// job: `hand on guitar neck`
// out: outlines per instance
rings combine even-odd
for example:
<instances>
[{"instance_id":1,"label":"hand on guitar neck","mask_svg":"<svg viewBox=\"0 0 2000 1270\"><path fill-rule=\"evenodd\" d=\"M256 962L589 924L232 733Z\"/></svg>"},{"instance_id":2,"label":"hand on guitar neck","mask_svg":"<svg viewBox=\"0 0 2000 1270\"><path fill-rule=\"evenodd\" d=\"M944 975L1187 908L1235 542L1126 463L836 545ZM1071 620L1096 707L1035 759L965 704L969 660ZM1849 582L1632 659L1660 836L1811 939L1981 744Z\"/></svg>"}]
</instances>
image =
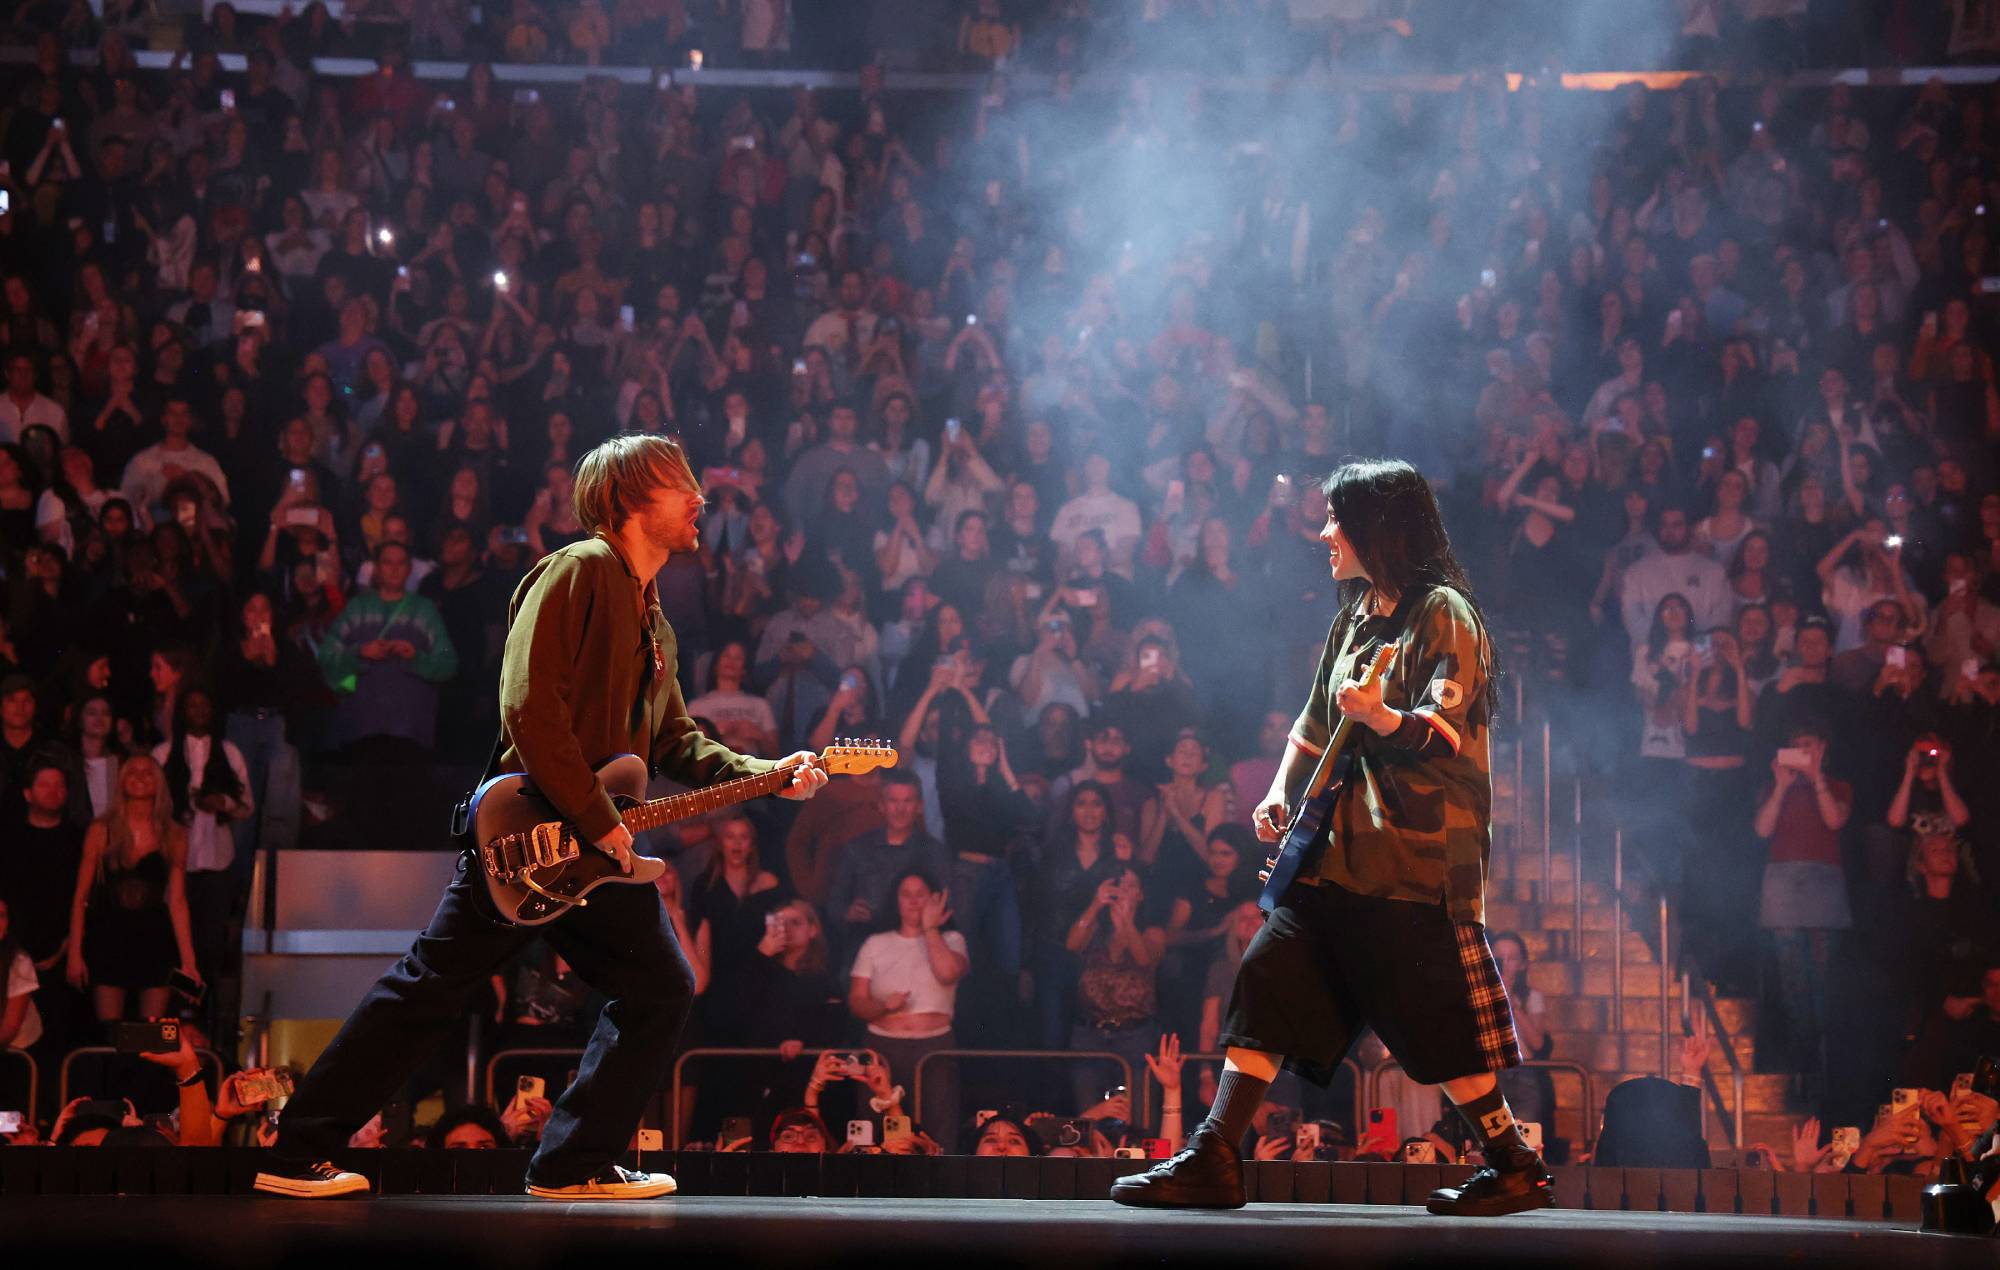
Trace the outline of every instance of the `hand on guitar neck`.
<instances>
[{"instance_id":1,"label":"hand on guitar neck","mask_svg":"<svg viewBox=\"0 0 2000 1270\"><path fill-rule=\"evenodd\" d=\"M794 800L809 800L830 778L819 754L810 750L803 750L787 756L777 766L794 768L791 783L777 793L778 797ZM621 822L593 843L596 848L617 862L622 873L631 875L634 865L634 834Z\"/></svg>"}]
</instances>

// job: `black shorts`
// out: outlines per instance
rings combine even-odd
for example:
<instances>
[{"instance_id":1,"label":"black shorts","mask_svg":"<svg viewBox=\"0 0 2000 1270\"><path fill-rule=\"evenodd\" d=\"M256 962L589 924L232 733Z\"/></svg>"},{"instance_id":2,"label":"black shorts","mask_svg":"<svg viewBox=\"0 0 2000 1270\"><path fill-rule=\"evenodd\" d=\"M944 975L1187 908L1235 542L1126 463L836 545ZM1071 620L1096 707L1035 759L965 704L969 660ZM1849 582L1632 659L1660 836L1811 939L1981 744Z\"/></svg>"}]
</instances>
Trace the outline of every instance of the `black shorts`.
<instances>
[{"instance_id":1,"label":"black shorts","mask_svg":"<svg viewBox=\"0 0 2000 1270\"><path fill-rule=\"evenodd\" d=\"M1521 1058L1506 993L1481 924L1453 922L1442 905L1361 896L1331 884L1293 886L1247 948L1238 972L1218 1043L1283 1055L1286 1067L1324 1087L1363 1030L1371 1027L1413 1080L1426 1085L1518 1065Z\"/></svg>"}]
</instances>

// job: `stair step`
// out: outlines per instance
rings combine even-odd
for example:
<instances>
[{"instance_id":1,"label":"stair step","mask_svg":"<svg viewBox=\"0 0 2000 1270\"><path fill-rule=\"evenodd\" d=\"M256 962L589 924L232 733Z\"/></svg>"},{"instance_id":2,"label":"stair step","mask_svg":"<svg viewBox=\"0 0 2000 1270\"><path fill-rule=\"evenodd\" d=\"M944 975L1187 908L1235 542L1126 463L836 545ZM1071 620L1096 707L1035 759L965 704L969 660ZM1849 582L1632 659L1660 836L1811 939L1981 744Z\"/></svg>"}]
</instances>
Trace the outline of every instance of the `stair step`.
<instances>
[{"instance_id":1,"label":"stair step","mask_svg":"<svg viewBox=\"0 0 2000 1270\"><path fill-rule=\"evenodd\" d=\"M1574 920L1573 906L1569 903L1539 903L1528 901L1502 899L1486 904L1486 926L1491 932L1532 930L1553 931L1570 929ZM1583 930L1611 931L1616 917L1610 903L1587 904L1583 908ZM1629 921L1625 929L1637 929Z\"/></svg>"},{"instance_id":2,"label":"stair step","mask_svg":"<svg viewBox=\"0 0 2000 1270\"><path fill-rule=\"evenodd\" d=\"M1558 995L1610 998L1613 993L1612 966L1609 961L1584 962L1581 966L1566 962L1546 962L1531 966L1529 973L1529 985L1552 997ZM1624 967L1624 993L1627 998L1649 998L1657 1000L1661 994L1659 966L1628 962ZM1679 993L1678 979L1669 979L1667 995L1677 1001Z\"/></svg>"},{"instance_id":3,"label":"stair step","mask_svg":"<svg viewBox=\"0 0 2000 1270\"><path fill-rule=\"evenodd\" d=\"M1574 905L1573 885L1566 880L1551 881L1545 896L1539 876L1507 880L1490 881L1485 891L1489 902L1522 903L1542 902L1560 906ZM1586 880L1584 884L1585 907L1608 905L1612 892L1609 884Z\"/></svg>"},{"instance_id":4,"label":"stair step","mask_svg":"<svg viewBox=\"0 0 2000 1270\"><path fill-rule=\"evenodd\" d=\"M1550 960L1570 960L1571 931L1565 928L1558 931L1539 929L1511 932L1519 936L1528 947L1531 962ZM1585 960L1602 960L1608 963L1612 957L1612 931L1586 928L1583 932L1583 954ZM1650 963L1651 952L1642 935L1628 929L1624 937L1624 949L1627 959L1635 963Z\"/></svg>"},{"instance_id":5,"label":"stair step","mask_svg":"<svg viewBox=\"0 0 2000 1270\"><path fill-rule=\"evenodd\" d=\"M1604 1031L1553 1031L1555 1058L1579 1062L1595 1071L1614 1072L1622 1070L1660 1071L1660 1038L1656 1031L1632 1030L1621 1033ZM1754 1053L1754 1038L1739 1035L1732 1040L1739 1061L1749 1071ZM1729 1070L1727 1058L1718 1048L1709 1055L1708 1070L1725 1080ZM1670 1034L1668 1042L1669 1070L1678 1070L1680 1037Z\"/></svg>"}]
</instances>

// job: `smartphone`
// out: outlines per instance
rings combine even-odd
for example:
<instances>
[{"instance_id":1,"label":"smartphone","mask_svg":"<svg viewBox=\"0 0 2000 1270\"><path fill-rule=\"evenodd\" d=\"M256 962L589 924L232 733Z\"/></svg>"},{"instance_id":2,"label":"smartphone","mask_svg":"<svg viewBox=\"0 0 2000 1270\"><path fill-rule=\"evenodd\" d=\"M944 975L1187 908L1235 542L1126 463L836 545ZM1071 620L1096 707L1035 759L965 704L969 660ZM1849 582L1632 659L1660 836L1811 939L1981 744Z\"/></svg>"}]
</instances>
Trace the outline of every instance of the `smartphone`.
<instances>
[{"instance_id":1,"label":"smartphone","mask_svg":"<svg viewBox=\"0 0 2000 1270\"><path fill-rule=\"evenodd\" d=\"M1399 1143L1403 1140L1399 1130L1398 1111L1393 1107L1375 1107L1369 1109L1367 1115L1370 1136L1379 1141L1385 1140L1394 1143Z\"/></svg>"},{"instance_id":2,"label":"smartphone","mask_svg":"<svg viewBox=\"0 0 2000 1270\"><path fill-rule=\"evenodd\" d=\"M754 1138L754 1131L751 1119L746 1116L734 1116L724 1119L718 1141L718 1147L726 1147L739 1142L748 1142Z\"/></svg>"},{"instance_id":3,"label":"smartphone","mask_svg":"<svg viewBox=\"0 0 2000 1270\"><path fill-rule=\"evenodd\" d=\"M854 1119L847 1123L846 1144L856 1147L871 1147L876 1145L875 1136L875 1129L873 1121L864 1119Z\"/></svg>"},{"instance_id":4,"label":"smartphone","mask_svg":"<svg viewBox=\"0 0 2000 1270\"><path fill-rule=\"evenodd\" d=\"M1277 1107L1268 1115L1264 1132L1264 1136L1295 1139L1299 1126L1299 1113L1289 1108Z\"/></svg>"},{"instance_id":5,"label":"smartphone","mask_svg":"<svg viewBox=\"0 0 2000 1270\"><path fill-rule=\"evenodd\" d=\"M1954 1100L1962 1095L1972 1091L1974 1078L1974 1074L1970 1072L1956 1074L1951 1087L1950 1096Z\"/></svg>"},{"instance_id":6,"label":"smartphone","mask_svg":"<svg viewBox=\"0 0 2000 1270\"><path fill-rule=\"evenodd\" d=\"M845 692L854 692L860 689L862 681L860 672L851 670L843 674L840 683L840 689Z\"/></svg>"},{"instance_id":7,"label":"smartphone","mask_svg":"<svg viewBox=\"0 0 2000 1270\"><path fill-rule=\"evenodd\" d=\"M1479 284L1481 288L1489 290L1495 289L1497 285L1497 272L1489 267L1482 270L1479 276Z\"/></svg>"},{"instance_id":8,"label":"smartphone","mask_svg":"<svg viewBox=\"0 0 2000 1270\"><path fill-rule=\"evenodd\" d=\"M225 112L233 112L236 108L236 97L233 89L223 88L219 95L221 107Z\"/></svg>"},{"instance_id":9,"label":"smartphone","mask_svg":"<svg viewBox=\"0 0 2000 1270\"><path fill-rule=\"evenodd\" d=\"M1083 1148L1089 1145L1093 1128L1091 1121L1083 1118L1071 1118L1059 1122L1057 1129L1057 1139L1055 1145L1060 1147Z\"/></svg>"},{"instance_id":10,"label":"smartphone","mask_svg":"<svg viewBox=\"0 0 2000 1270\"><path fill-rule=\"evenodd\" d=\"M1905 668L1907 661L1907 649L1900 645L1891 645L1885 651L1885 666L1899 670Z\"/></svg>"},{"instance_id":11,"label":"smartphone","mask_svg":"<svg viewBox=\"0 0 2000 1270\"><path fill-rule=\"evenodd\" d=\"M1798 771L1809 771L1811 766L1810 755L1806 749L1798 747L1785 747L1777 751L1776 760L1780 766Z\"/></svg>"},{"instance_id":12,"label":"smartphone","mask_svg":"<svg viewBox=\"0 0 2000 1270\"><path fill-rule=\"evenodd\" d=\"M1833 1128L1831 1136L1831 1146L1835 1155L1851 1158L1858 1150L1861 1139L1861 1132L1857 1125Z\"/></svg>"},{"instance_id":13,"label":"smartphone","mask_svg":"<svg viewBox=\"0 0 2000 1270\"><path fill-rule=\"evenodd\" d=\"M882 1120L884 1145L910 1139L914 1136L911 1119L907 1116L895 1115L885 1115Z\"/></svg>"},{"instance_id":14,"label":"smartphone","mask_svg":"<svg viewBox=\"0 0 2000 1270\"><path fill-rule=\"evenodd\" d=\"M320 508L309 507L294 507L288 510L285 519L289 527L317 527L319 523Z\"/></svg>"},{"instance_id":15,"label":"smartphone","mask_svg":"<svg viewBox=\"0 0 2000 1270\"><path fill-rule=\"evenodd\" d=\"M1143 1148L1131 1147L1120 1147L1113 1150L1113 1158L1120 1159L1138 1160L1148 1158Z\"/></svg>"},{"instance_id":16,"label":"smartphone","mask_svg":"<svg viewBox=\"0 0 2000 1270\"><path fill-rule=\"evenodd\" d=\"M506 544L516 546L525 546L529 544L529 533L525 527L514 526L505 528L500 531L500 541Z\"/></svg>"},{"instance_id":17,"label":"smartphone","mask_svg":"<svg viewBox=\"0 0 2000 1270\"><path fill-rule=\"evenodd\" d=\"M532 88L516 89L511 96L515 105L523 105L534 104L539 101L539 91Z\"/></svg>"},{"instance_id":18,"label":"smartphone","mask_svg":"<svg viewBox=\"0 0 2000 1270\"><path fill-rule=\"evenodd\" d=\"M1519 1130L1524 1141L1530 1149L1538 1154L1542 1153L1544 1142L1543 1125L1539 1122L1530 1122L1525 1121L1517 1123Z\"/></svg>"},{"instance_id":19,"label":"smartphone","mask_svg":"<svg viewBox=\"0 0 2000 1270\"><path fill-rule=\"evenodd\" d=\"M199 981L177 969L169 970L168 985L170 991L192 1006L200 1006L205 996L205 985ZM191 505L183 503L182 509L192 512Z\"/></svg>"},{"instance_id":20,"label":"smartphone","mask_svg":"<svg viewBox=\"0 0 2000 1270\"><path fill-rule=\"evenodd\" d=\"M539 1076L524 1075L517 1078L516 1096L522 1101L545 1098L545 1079Z\"/></svg>"},{"instance_id":21,"label":"smartphone","mask_svg":"<svg viewBox=\"0 0 2000 1270\"><path fill-rule=\"evenodd\" d=\"M492 276L492 283L496 290L503 291L507 290L509 285L509 279L506 271L495 271Z\"/></svg>"},{"instance_id":22,"label":"smartphone","mask_svg":"<svg viewBox=\"0 0 2000 1270\"><path fill-rule=\"evenodd\" d=\"M874 1063L875 1057L871 1052L863 1051L846 1055L844 1060L849 1067L871 1067Z\"/></svg>"},{"instance_id":23,"label":"smartphone","mask_svg":"<svg viewBox=\"0 0 2000 1270\"><path fill-rule=\"evenodd\" d=\"M793 361L792 372L795 376L802 376L808 374L808 365L804 358L798 358Z\"/></svg>"},{"instance_id":24,"label":"smartphone","mask_svg":"<svg viewBox=\"0 0 2000 1270\"><path fill-rule=\"evenodd\" d=\"M1316 1150L1321 1146L1321 1126L1315 1121L1302 1121L1296 1126L1294 1141L1296 1149L1303 1150L1307 1149Z\"/></svg>"},{"instance_id":25,"label":"smartphone","mask_svg":"<svg viewBox=\"0 0 2000 1270\"><path fill-rule=\"evenodd\" d=\"M1086 608L1094 607L1097 603L1097 594L1094 588L1073 588L1073 602L1075 606Z\"/></svg>"},{"instance_id":26,"label":"smartphone","mask_svg":"<svg viewBox=\"0 0 2000 1270\"><path fill-rule=\"evenodd\" d=\"M290 1096L294 1089L294 1079L288 1070L279 1068L260 1070L253 1069L242 1073L236 1084L236 1097L244 1107L262 1106L277 1098Z\"/></svg>"},{"instance_id":27,"label":"smartphone","mask_svg":"<svg viewBox=\"0 0 2000 1270\"><path fill-rule=\"evenodd\" d=\"M1896 550L1901 548L1905 542L1904 536L1891 534L1886 536L1883 541L1883 547L1888 550Z\"/></svg>"},{"instance_id":28,"label":"smartphone","mask_svg":"<svg viewBox=\"0 0 2000 1270\"><path fill-rule=\"evenodd\" d=\"M1173 1154L1174 1146L1171 1140L1164 1138L1148 1138L1143 1140L1141 1148L1144 1154L1144 1158L1155 1159L1167 1159Z\"/></svg>"},{"instance_id":29,"label":"smartphone","mask_svg":"<svg viewBox=\"0 0 2000 1270\"><path fill-rule=\"evenodd\" d=\"M1909 1110L1921 1108L1921 1091L1915 1088L1897 1088L1892 1090L1890 1112L1891 1116L1898 1116ZM1921 1124L1913 1121L1903 1134L1905 1145L1913 1145L1921 1131Z\"/></svg>"},{"instance_id":30,"label":"smartphone","mask_svg":"<svg viewBox=\"0 0 2000 1270\"><path fill-rule=\"evenodd\" d=\"M655 84L658 91L669 91L673 85L672 71L659 71L656 76Z\"/></svg>"},{"instance_id":31,"label":"smartphone","mask_svg":"<svg viewBox=\"0 0 2000 1270\"><path fill-rule=\"evenodd\" d=\"M620 306L619 315L619 323L622 330L629 333L635 329L635 307L629 304Z\"/></svg>"},{"instance_id":32,"label":"smartphone","mask_svg":"<svg viewBox=\"0 0 2000 1270\"><path fill-rule=\"evenodd\" d=\"M166 1054L178 1051L180 1038L180 1022L176 1019L119 1022L115 1027L114 1046L116 1052L123 1054Z\"/></svg>"},{"instance_id":33,"label":"smartphone","mask_svg":"<svg viewBox=\"0 0 2000 1270\"><path fill-rule=\"evenodd\" d=\"M397 277L407 279L409 276L409 271L406 265L398 265L396 272Z\"/></svg>"},{"instance_id":34,"label":"smartphone","mask_svg":"<svg viewBox=\"0 0 2000 1270\"><path fill-rule=\"evenodd\" d=\"M946 420L944 434L947 441L954 444L958 442L962 434L962 423L957 417L951 417Z\"/></svg>"},{"instance_id":35,"label":"smartphone","mask_svg":"<svg viewBox=\"0 0 2000 1270\"><path fill-rule=\"evenodd\" d=\"M640 1152L658 1152L664 1150L664 1134L660 1129L641 1128L636 1131L634 1142L635 1149Z\"/></svg>"},{"instance_id":36,"label":"smartphone","mask_svg":"<svg viewBox=\"0 0 2000 1270\"><path fill-rule=\"evenodd\" d=\"M293 494L303 494L307 492L307 472L302 468L293 467L288 474L288 487Z\"/></svg>"},{"instance_id":37,"label":"smartphone","mask_svg":"<svg viewBox=\"0 0 2000 1270\"><path fill-rule=\"evenodd\" d=\"M413 1110L408 1102L399 1100L385 1104L380 1113L384 1133L383 1142L384 1147L399 1147L408 1145L412 1137L413 1123Z\"/></svg>"},{"instance_id":38,"label":"smartphone","mask_svg":"<svg viewBox=\"0 0 2000 1270\"><path fill-rule=\"evenodd\" d=\"M1437 1164L1437 1149L1435 1143L1427 1139L1420 1139L1405 1143L1402 1148L1402 1162L1408 1164Z\"/></svg>"},{"instance_id":39,"label":"smartphone","mask_svg":"<svg viewBox=\"0 0 2000 1270\"><path fill-rule=\"evenodd\" d=\"M968 327L972 327L977 325L978 321L977 315L972 313L967 313L964 324Z\"/></svg>"},{"instance_id":40,"label":"smartphone","mask_svg":"<svg viewBox=\"0 0 2000 1270\"><path fill-rule=\"evenodd\" d=\"M122 1124L131 1108L126 1100L117 1098L96 1098L86 1100L77 1107L73 1117L108 1118L118 1123Z\"/></svg>"},{"instance_id":41,"label":"smartphone","mask_svg":"<svg viewBox=\"0 0 2000 1270\"><path fill-rule=\"evenodd\" d=\"M0 215L8 215L11 211L11 192L4 188L0 188ZM86 316L94 317L94 313Z\"/></svg>"},{"instance_id":42,"label":"smartphone","mask_svg":"<svg viewBox=\"0 0 2000 1270\"><path fill-rule=\"evenodd\" d=\"M690 49L689 54L689 65L692 70L699 71L704 67L704 55L701 49Z\"/></svg>"},{"instance_id":43,"label":"smartphone","mask_svg":"<svg viewBox=\"0 0 2000 1270\"><path fill-rule=\"evenodd\" d=\"M20 1132L23 1124L23 1113L18 1111L0 1111L0 1135L12 1135Z\"/></svg>"},{"instance_id":44,"label":"smartphone","mask_svg":"<svg viewBox=\"0 0 2000 1270\"><path fill-rule=\"evenodd\" d=\"M455 111L456 104L454 99L447 97L439 100L439 109L449 112Z\"/></svg>"}]
</instances>

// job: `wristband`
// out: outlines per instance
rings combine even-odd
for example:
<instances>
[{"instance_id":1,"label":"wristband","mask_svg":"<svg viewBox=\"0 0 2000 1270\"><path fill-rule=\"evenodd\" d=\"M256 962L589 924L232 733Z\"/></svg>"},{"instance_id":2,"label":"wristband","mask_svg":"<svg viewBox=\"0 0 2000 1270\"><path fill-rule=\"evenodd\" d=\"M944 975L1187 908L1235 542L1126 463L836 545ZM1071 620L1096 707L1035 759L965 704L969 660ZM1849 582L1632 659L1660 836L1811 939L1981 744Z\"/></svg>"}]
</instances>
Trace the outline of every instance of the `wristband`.
<instances>
[{"instance_id":1,"label":"wristband","mask_svg":"<svg viewBox=\"0 0 2000 1270\"><path fill-rule=\"evenodd\" d=\"M879 1098L871 1097L868 1102L872 1110L879 1114L884 1113L891 1107L899 1104L904 1096L904 1088L900 1085L894 1085L887 1094Z\"/></svg>"},{"instance_id":2,"label":"wristband","mask_svg":"<svg viewBox=\"0 0 2000 1270\"><path fill-rule=\"evenodd\" d=\"M190 1088L203 1082L205 1078L205 1073L198 1064L194 1073L186 1078L176 1081L179 1088Z\"/></svg>"}]
</instances>

